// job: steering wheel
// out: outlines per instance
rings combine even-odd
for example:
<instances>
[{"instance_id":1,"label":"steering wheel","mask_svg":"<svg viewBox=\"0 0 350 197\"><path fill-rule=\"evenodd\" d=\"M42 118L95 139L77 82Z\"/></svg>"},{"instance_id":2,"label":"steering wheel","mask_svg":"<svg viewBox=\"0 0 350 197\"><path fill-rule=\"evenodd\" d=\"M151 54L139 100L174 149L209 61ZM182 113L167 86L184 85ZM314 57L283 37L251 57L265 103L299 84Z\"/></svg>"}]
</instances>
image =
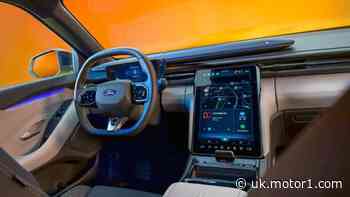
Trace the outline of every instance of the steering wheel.
<instances>
[{"instance_id":1,"label":"steering wheel","mask_svg":"<svg viewBox=\"0 0 350 197\"><path fill-rule=\"evenodd\" d=\"M157 77L154 67L148 58L136 49L128 48L112 48L97 52L86 60L78 74L75 85L74 94L74 101L76 110L82 127L91 134L101 136L134 136L142 131L151 119L151 115L155 108L158 97ZM87 84L87 76L88 72L95 64L99 60L118 55L127 55L136 58L147 77L146 81L133 83L129 80L123 80L117 79L98 84ZM92 111L96 114L99 114L108 117L108 125L106 129L95 128L91 123L88 116ZM141 105L143 106L143 111L142 111L133 125L123 129L123 126L128 119L135 108Z\"/></svg>"}]
</instances>

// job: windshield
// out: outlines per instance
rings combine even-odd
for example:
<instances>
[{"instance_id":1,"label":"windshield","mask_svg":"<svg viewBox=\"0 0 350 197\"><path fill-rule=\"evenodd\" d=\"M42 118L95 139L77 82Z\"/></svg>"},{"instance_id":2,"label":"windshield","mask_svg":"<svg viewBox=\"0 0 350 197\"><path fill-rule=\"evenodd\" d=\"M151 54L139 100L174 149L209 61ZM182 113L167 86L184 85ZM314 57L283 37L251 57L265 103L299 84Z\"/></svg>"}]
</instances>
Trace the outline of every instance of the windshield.
<instances>
[{"instance_id":1,"label":"windshield","mask_svg":"<svg viewBox=\"0 0 350 197\"><path fill-rule=\"evenodd\" d=\"M162 0L145 1L133 0L65 0L64 4L104 47L136 47L146 53L150 53L181 49L220 43L265 37L270 36L343 27L350 25L350 0L295 0L291 1L271 0L255 0L251 1L243 0L180 0L176 1Z\"/></svg>"}]
</instances>

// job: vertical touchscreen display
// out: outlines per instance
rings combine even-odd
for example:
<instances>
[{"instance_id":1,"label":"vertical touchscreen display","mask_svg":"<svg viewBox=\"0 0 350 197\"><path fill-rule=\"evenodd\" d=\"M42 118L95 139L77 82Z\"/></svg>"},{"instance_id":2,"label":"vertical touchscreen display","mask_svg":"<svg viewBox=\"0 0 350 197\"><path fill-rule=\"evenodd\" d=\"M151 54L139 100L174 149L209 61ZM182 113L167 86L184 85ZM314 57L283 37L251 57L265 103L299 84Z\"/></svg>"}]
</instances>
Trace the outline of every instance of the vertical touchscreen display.
<instances>
[{"instance_id":1,"label":"vertical touchscreen display","mask_svg":"<svg viewBox=\"0 0 350 197\"><path fill-rule=\"evenodd\" d=\"M256 156L260 154L260 138L259 115L259 93L257 68L254 65L253 67L207 70L203 70L196 73L196 85L195 89L196 93L195 106L195 135L194 146L195 152L209 154L213 153L217 150L225 150L232 151L237 155L252 156Z\"/></svg>"}]
</instances>

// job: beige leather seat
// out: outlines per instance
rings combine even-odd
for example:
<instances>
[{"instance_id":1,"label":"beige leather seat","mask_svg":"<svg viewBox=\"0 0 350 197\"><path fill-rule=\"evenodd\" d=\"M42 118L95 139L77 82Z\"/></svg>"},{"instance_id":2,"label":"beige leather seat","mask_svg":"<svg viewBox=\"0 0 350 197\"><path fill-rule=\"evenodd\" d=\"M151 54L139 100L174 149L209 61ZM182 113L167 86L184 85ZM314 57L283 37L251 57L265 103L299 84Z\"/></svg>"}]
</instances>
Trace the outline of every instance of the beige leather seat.
<instances>
[{"instance_id":1,"label":"beige leather seat","mask_svg":"<svg viewBox=\"0 0 350 197\"><path fill-rule=\"evenodd\" d=\"M205 185L199 184L185 183L179 182L181 183L175 183L170 186L167 190L163 196L164 197L247 197L248 193L241 190L227 187L215 186Z\"/></svg>"},{"instance_id":2,"label":"beige leather seat","mask_svg":"<svg viewBox=\"0 0 350 197\"><path fill-rule=\"evenodd\" d=\"M162 195L145 192L128 189L115 187L99 186L91 187L93 188L86 186L78 186L61 195L61 197L159 197Z\"/></svg>"}]
</instances>

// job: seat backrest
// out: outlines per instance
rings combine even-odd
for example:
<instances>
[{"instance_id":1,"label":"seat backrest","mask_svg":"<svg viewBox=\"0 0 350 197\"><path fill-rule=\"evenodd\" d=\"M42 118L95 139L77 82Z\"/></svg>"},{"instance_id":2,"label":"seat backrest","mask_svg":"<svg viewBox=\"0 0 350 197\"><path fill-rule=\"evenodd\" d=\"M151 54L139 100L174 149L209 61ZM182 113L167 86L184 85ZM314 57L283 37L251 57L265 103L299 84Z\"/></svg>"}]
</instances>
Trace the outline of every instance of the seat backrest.
<instances>
[{"instance_id":1,"label":"seat backrest","mask_svg":"<svg viewBox=\"0 0 350 197\"><path fill-rule=\"evenodd\" d=\"M349 185L345 185L350 178L350 149L349 145L350 133L350 89L336 104L322 115L320 119L314 121L296 140L286 151L276 163L275 167L268 170L265 176L261 182L265 187L254 190L247 195L250 197L325 197L329 196L346 197L350 196L350 189ZM254 186L260 186L258 183Z\"/></svg>"},{"instance_id":2,"label":"seat backrest","mask_svg":"<svg viewBox=\"0 0 350 197\"><path fill-rule=\"evenodd\" d=\"M3 197L43 197L49 196L41 190L38 183L31 173L27 171L21 166L8 154L1 148L0 149L0 196Z\"/></svg>"}]
</instances>

